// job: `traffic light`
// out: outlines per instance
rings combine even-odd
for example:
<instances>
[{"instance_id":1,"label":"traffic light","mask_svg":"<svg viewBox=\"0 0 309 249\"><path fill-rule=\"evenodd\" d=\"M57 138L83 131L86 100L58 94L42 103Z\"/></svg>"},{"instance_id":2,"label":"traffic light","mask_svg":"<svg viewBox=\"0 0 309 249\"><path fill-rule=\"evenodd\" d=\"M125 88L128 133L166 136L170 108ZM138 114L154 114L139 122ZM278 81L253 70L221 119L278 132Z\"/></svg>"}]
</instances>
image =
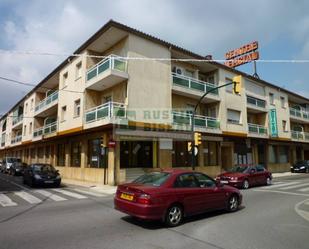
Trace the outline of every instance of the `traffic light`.
<instances>
[{"instance_id":1,"label":"traffic light","mask_svg":"<svg viewBox=\"0 0 309 249\"><path fill-rule=\"evenodd\" d=\"M194 139L196 147L197 146L201 144L202 142L202 138L201 133L197 132L194 133Z\"/></svg>"},{"instance_id":2,"label":"traffic light","mask_svg":"<svg viewBox=\"0 0 309 249\"><path fill-rule=\"evenodd\" d=\"M234 76L233 79L233 90L234 94L239 94L241 90L242 82L242 76L240 75L236 76Z\"/></svg>"},{"instance_id":3,"label":"traffic light","mask_svg":"<svg viewBox=\"0 0 309 249\"><path fill-rule=\"evenodd\" d=\"M107 147L107 134L103 134L102 138L101 139L101 147Z\"/></svg>"},{"instance_id":4,"label":"traffic light","mask_svg":"<svg viewBox=\"0 0 309 249\"><path fill-rule=\"evenodd\" d=\"M192 142L188 142L187 145L187 150L189 153L192 149Z\"/></svg>"}]
</instances>

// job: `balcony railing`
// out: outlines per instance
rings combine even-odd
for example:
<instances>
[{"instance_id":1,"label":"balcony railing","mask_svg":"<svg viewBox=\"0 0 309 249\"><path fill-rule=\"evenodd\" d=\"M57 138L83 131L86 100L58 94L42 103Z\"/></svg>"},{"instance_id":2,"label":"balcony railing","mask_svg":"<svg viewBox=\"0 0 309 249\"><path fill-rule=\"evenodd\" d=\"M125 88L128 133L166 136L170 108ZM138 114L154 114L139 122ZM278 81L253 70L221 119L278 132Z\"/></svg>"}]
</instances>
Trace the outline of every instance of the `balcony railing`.
<instances>
[{"instance_id":1,"label":"balcony railing","mask_svg":"<svg viewBox=\"0 0 309 249\"><path fill-rule=\"evenodd\" d=\"M300 140L304 140L309 141L309 133L307 132L296 131L292 130L291 133L292 140L293 139Z\"/></svg>"},{"instance_id":2,"label":"balcony railing","mask_svg":"<svg viewBox=\"0 0 309 249\"><path fill-rule=\"evenodd\" d=\"M292 108L291 106L290 111L290 115L296 117L300 118L307 119L309 120L309 112L303 110L299 110L295 108Z\"/></svg>"},{"instance_id":3,"label":"balcony railing","mask_svg":"<svg viewBox=\"0 0 309 249\"><path fill-rule=\"evenodd\" d=\"M267 135L267 128L261 125L256 124L248 123L248 129L249 133L255 133L261 135Z\"/></svg>"},{"instance_id":4,"label":"balcony railing","mask_svg":"<svg viewBox=\"0 0 309 249\"><path fill-rule=\"evenodd\" d=\"M247 96L247 102L248 104L253 105L260 108L265 108L266 106L266 102L267 101L263 100L249 96Z\"/></svg>"},{"instance_id":5,"label":"balcony railing","mask_svg":"<svg viewBox=\"0 0 309 249\"><path fill-rule=\"evenodd\" d=\"M219 129L220 127L220 122L218 119L210 117L208 117L200 115L195 115L194 121L195 127L201 127L215 129ZM192 122L192 114L181 112L173 112L173 123L176 125L186 125L191 126Z\"/></svg>"},{"instance_id":6,"label":"balcony railing","mask_svg":"<svg viewBox=\"0 0 309 249\"><path fill-rule=\"evenodd\" d=\"M12 137L11 144L15 144L16 143L21 142L22 138L22 135L19 135L15 136L13 139Z\"/></svg>"},{"instance_id":7,"label":"balcony railing","mask_svg":"<svg viewBox=\"0 0 309 249\"><path fill-rule=\"evenodd\" d=\"M53 93L40 102L39 103L35 108L35 112L37 112L42 109L44 108L50 104L58 100L58 91L57 91Z\"/></svg>"},{"instance_id":8,"label":"balcony railing","mask_svg":"<svg viewBox=\"0 0 309 249\"><path fill-rule=\"evenodd\" d=\"M14 118L12 123L13 125L14 126L23 120L23 115L21 115L19 116Z\"/></svg>"},{"instance_id":9,"label":"balcony railing","mask_svg":"<svg viewBox=\"0 0 309 249\"><path fill-rule=\"evenodd\" d=\"M115 55L110 55L110 56L104 59L92 67L87 71L86 76L87 81L88 81L109 69L111 69L125 72L126 70L127 65L127 61L118 57Z\"/></svg>"},{"instance_id":10,"label":"balcony railing","mask_svg":"<svg viewBox=\"0 0 309 249\"><path fill-rule=\"evenodd\" d=\"M199 91L204 93L211 90L212 89L216 88L217 86L214 84L202 81L193 78L178 74L174 73L172 73L173 83L175 85ZM212 90L211 94L218 95L218 89L217 89L213 91Z\"/></svg>"},{"instance_id":11,"label":"balcony railing","mask_svg":"<svg viewBox=\"0 0 309 249\"><path fill-rule=\"evenodd\" d=\"M57 121L56 121L52 123L39 128L35 130L34 131L33 136L36 137L44 135L47 135L53 133L57 131Z\"/></svg>"},{"instance_id":12,"label":"balcony railing","mask_svg":"<svg viewBox=\"0 0 309 249\"><path fill-rule=\"evenodd\" d=\"M118 118L125 118L126 116L126 112L125 105L121 103L113 102L108 102L104 104L88 110L86 111L85 118L86 123L94 122L102 119L115 117Z\"/></svg>"}]
</instances>

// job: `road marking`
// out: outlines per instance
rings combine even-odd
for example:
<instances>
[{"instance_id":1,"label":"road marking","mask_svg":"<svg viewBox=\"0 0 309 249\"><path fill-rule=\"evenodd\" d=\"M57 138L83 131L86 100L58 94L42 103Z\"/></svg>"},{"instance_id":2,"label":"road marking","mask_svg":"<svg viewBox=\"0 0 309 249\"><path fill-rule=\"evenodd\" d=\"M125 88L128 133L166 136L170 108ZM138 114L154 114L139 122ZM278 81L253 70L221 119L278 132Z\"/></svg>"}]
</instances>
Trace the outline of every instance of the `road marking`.
<instances>
[{"instance_id":1,"label":"road marking","mask_svg":"<svg viewBox=\"0 0 309 249\"><path fill-rule=\"evenodd\" d=\"M309 185L308 181L307 183L300 184L286 187L280 188L282 190L287 190L301 187L306 186L308 186Z\"/></svg>"},{"instance_id":2,"label":"road marking","mask_svg":"<svg viewBox=\"0 0 309 249\"><path fill-rule=\"evenodd\" d=\"M74 191L85 194L97 197L104 197L107 195L103 194L97 193L84 190L78 189L75 188Z\"/></svg>"},{"instance_id":3,"label":"road marking","mask_svg":"<svg viewBox=\"0 0 309 249\"><path fill-rule=\"evenodd\" d=\"M294 193L292 192L279 191L275 190L259 189L255 189L252 191L263 192L277 193L284 194L299 196L302 196L309 197L309 194Z\"/></svg>"},{"instance_id":4,"label":"road marking","mask_svg":"<svg viewBox=\"0 0 309 249\"><path fill-rule=\"evenodd\" d=\"M68 196L73 197L77 199L86 199L87 197L83 195L77 194L79 193L74 193L66 190L58 189L54 189L52 190Z\"/></svg>"},{"instance_id":5,"label":"road marking","mask_svg":"<svg viewBox=\"0 0 309 249\"><path fill-rule=\"evenodd\" d=\"M302 201L296 204L294 208L294 209L298 215L299 215L308 221L309 221L309 212L302 210L300 208L301 205L304 204L308 205L309 203L309 199Z\"/></svg>"},{"instance_id":6,"label":"road marking","mask_svg":"<svg viewBox=\"0 0 309 249\"><path fill-rule=\"evenodd\" d=\"M288 186L300 183L298 182L287 182L289 183L285 183L277 184L269 186L263 187L263 189L267 189L278 188L276 187L280 188L278 187Z\"/></svg>"},{"instance_id":7,"label":"road marking","mask_svg":"<svg viewBox=\"0 0 309 249\"><path fill-rule=\"evenodd\" d=\"M50 199L54 201L63 201L67 200L67 199L60 196L44 190L36 190L35 192L40 194L44 196L49 198Z\"/></svg>"},{"instance_id":8,"label":"road marking","mask_svg":"<svg viewBox=\"0 0 309 249\"><path fill-rule=\"evenodd\" d=\"M2 205L4 207L12 206L16 206L18 204L14 202L9 198L9 197L4 194L0 194L0 205Z\"/></svg>"},{"instance_id":9,"label":"road marking","mask_svg":"<svg viewBox=\"0 0 309 249\"><path fill-rule=\"evenodd\" d=\"M303 192L308 192L309 190L309 188L301 188L303 189L299 189L298 191Z\"/></svg>"},{"instance_id":10,"label":"road marking","mask_svg":"<svg viewBox=\"0 0 309 249\"><path fill-rule=\"evenodd\" d=\"M28 202L32 204L37 204L42 202L41 200L34 196L26 192L22 191L16 192L18 191L14 192L14 194L18 196Z\"/></svg>"}]
</instances>

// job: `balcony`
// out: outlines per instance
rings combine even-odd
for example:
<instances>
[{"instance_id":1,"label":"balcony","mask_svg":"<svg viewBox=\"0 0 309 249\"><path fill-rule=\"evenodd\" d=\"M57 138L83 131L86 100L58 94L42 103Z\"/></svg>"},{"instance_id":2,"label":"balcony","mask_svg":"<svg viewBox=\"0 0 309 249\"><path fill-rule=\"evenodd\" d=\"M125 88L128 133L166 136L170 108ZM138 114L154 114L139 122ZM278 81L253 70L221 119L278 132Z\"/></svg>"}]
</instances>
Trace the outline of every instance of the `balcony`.
<instances>
[{"instance_id":1,"label":"balcony","mask_svg":"<svg viewBox=\"0 0 309 249\"><path fill-rule=\"evenodd\" d=\"M221 133L220 130L220 122L217 118L208 117L200 115L195 115L194 122L194 124L195 130L204 132L209 131L216 133ZM192 122L192 114L181 112L174 112L173 110L173 127L174 129L187 130L191 130Z\"/></svg>"},{"instance_id":2,"label":"balcony","mask_svg":"<svg viewBox=\"0 0 309 249\"><path fill-rule=\"evenodd\" d=\"M309 133L307 132L296 131L292 130L291 132L291 136L292 140L296 140L300 141L309 142Z\"/></svg>"},{"instance_id":3,"label":"balcony","mask_svg":"<svg viewBox=\"0 0 309 249\"><path fill-rule=\"evenodd\" d=\"M19 135L15 136L15 137L11 139L11 143L12 145L15 144L20 143L22 139L22 135Z\"/></svg>"},{"instance_id":4,"label":"balcony","mask_svg":"<svg viewBox=\"0 0 309 249\"><path fill-rule=\"evenodd\" d=\"M17 128L21 126L22 126L23 116L24 115L19 115L21 116L15 117L14 118L12 122L12 128Z\"/></svg>"},{"instance_id":5,"label":"balcony","mask_svg":"<svg viewBox=\"0 0 309 249\"><path fill-rule=\"evenodd\" d=\"M110 55L89 69L86 74L86 88L92 90L101 91L113 86L119 83L128 79L127 68L127 61L120 58L114 55Z\"/></svg>"},{"instance_id":6,"label":"balcony","mask_svg":"<svg viewBox=\"0 0 309 249\"><path fill-rule=\"evenodd\" d=\"M189 77L182 75L174 73L172 73L173 91L181 95L183 95L189 97L199 98L200 97L205 93L217 87L215 84L213 84ZM215 89L207 95L206 99L207 97L209 100L213 100L220 101L218 89Z\"/></svg>"},{"instance_id":7,"label":"balcony","mask_svg":"<svg viewBox=\"0 0 309 249\"><path fill-rule=\"evenodd\" d=\"M43 135L50 135L57 132L57 122L57 121L50 124L44 126L34 130L33 137L36 138L42 138Z\"/></svg>"},{"instance_id":8,"label":"balcony","mask_svg":"<svg viewBox=\"0 0 309 249\"><path fill-rule=\"evenodd\" d=\"M266 101L261 99L256 98L251 96L247 96L247 108L250 109L251 109L256 112L267 112L266 107Z\"/></svg>"},{"instance_id":9,"label":"balcony","mask_svg":"<svg viewBox=\"0 0 309 249\"><path fill-rule=\"evenodd\" d=\"M121 121L126 120L126 109L124 104L115 102L108 102L104 104L90 109L86 111L85 116L85 129L90 128L98 126L105 125L109 123L117 123Z\"/></svg>"},{"instance_id":10,"label":"balcony","mask_svg":"<svg viewBox=\"0 0 309 249\"><path fill-rule=\"evenodd\" d=\"M267 137L268 137L268 131L266 127L261 125L256 124L248 123L248 128L249 136Z\"/></svg>"},{"instance_id":11,"label":"balcony","mask_svg":"<svg viewBox=\"0 0 309 249\"><path fill-rule=\"evenodd\" d=\"M295 108L290 108L290 118L293 120L305 122L309 122L309 112L303 110L299 110Z\"/></svg>"},{"instance_id":12,"label":"balcony","mask_svg":"<svg viewBox=\"0 0 309 249\"><path fill-rule=\"evenodd\" d=\"M58 95L59 97L58 91L56 91L41 101L35 108L35 116L39 116L46 117L48 116L57 109L58 99Z\"/></svg>"}]
</instances>

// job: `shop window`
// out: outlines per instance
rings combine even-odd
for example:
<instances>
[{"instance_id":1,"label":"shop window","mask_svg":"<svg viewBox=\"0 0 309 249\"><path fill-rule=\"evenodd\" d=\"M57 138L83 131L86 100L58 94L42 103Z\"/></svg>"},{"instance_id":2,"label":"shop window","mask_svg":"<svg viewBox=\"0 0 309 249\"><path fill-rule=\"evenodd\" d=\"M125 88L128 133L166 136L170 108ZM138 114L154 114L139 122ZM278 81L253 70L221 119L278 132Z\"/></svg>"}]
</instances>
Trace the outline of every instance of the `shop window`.
<instances>
[{"instance_id":1,"label":"shop window","mask_svg":"<svg viewBox=\"0 0 309 249\"><path fill-rule=\"evenodd\" d=\"M203 150L204 162L204 166L214 166L218 165L218 142L203 142Z\"/></svg>"},{"instance_id":2,"label":"shop window","mask_svg":"<svg viewBox=\"0 0 309 249\"><path fill-rule=\"evenodd\" d=\"M42 159L44 155L44 147L39 147L38 150L38 158Z\"/></svg>"},{"instance_id":3,"label":"shop window","mask_svg":"<svg viewBox=\"0 0 309 249\"><path fill-rule=\"evenodd\" d=\"M30 155L31 153L31 159L34 159L36 155L36 149L35 148L31 148Z\"/></svg>"},{"instance_id":4,"label":"shop window","mask_svg":"<svg viewBox=\"0 0 309 249\"><path fill-rule=\"evenodd\" d=\"M173 167L190 167L191 165L191 154L192 153L188 152L187 143L187 141L174 141L173 144L172 159ZM195 162L197 162L197 157L195 157Z\"/></svg>"},{"instance_id":5,"label":"shop window","mask_svg":"<svg viewBox=\"0 0 309 249\"><path fill-rule=\"evenodd\" d=\"M279 157L279 163L288 163L288 155L289 151L287 146L280 146L278 147Z\"/></svg>"},{"instance_id":6,"label":"shop window","mask_svg":"<svg viewBox=\"0 0 309 249\"><path fill-rule=\"evenodd\" d=\"M47 158L47 160L50 156L50 147L48 144L45 148L45 158Z\"/></svg>"},{"instance_id":7,"label":"shop window","mask_svg":"<svg viewBox=\"0 0 309 249\"><path fill-rule=\"evenodd\" d=\"M71 165L69 166L74 167L80 167L81 165L81 142L77 141L79 142L72 142L71 145Z\"/></svg>"},{"instance_id":8,"label":"shop window","mask_svg":"<svg viewBox=\"0 0 309 249\"><path fill-rule=\"evenodd\" d=\"M57 147L57 166L65 166L65 144L58 144Z\"/></svg>"},{"instance_id":9,"label":"shop window","mask_svg":"<svg viewBox=\"0 0 309 249\"><path fill-rule=\"evenodd\" d=\"M88 166L92 168L103 168L107 167L108 149L106 148L101 147L101 139L99 138L95 138L97 139L88 140Z\"/></svg>"},{"instance_id":10,"label":"shop window","mask_svg":"<svg viewBox=\"0 0 309 249\"><path fill-rule=\"evenodd\" d=\"M277 163L278 160L277 159L276 147L272 145L270 145L269 148L269 163Z\"/></svg>"}]
</instances>

